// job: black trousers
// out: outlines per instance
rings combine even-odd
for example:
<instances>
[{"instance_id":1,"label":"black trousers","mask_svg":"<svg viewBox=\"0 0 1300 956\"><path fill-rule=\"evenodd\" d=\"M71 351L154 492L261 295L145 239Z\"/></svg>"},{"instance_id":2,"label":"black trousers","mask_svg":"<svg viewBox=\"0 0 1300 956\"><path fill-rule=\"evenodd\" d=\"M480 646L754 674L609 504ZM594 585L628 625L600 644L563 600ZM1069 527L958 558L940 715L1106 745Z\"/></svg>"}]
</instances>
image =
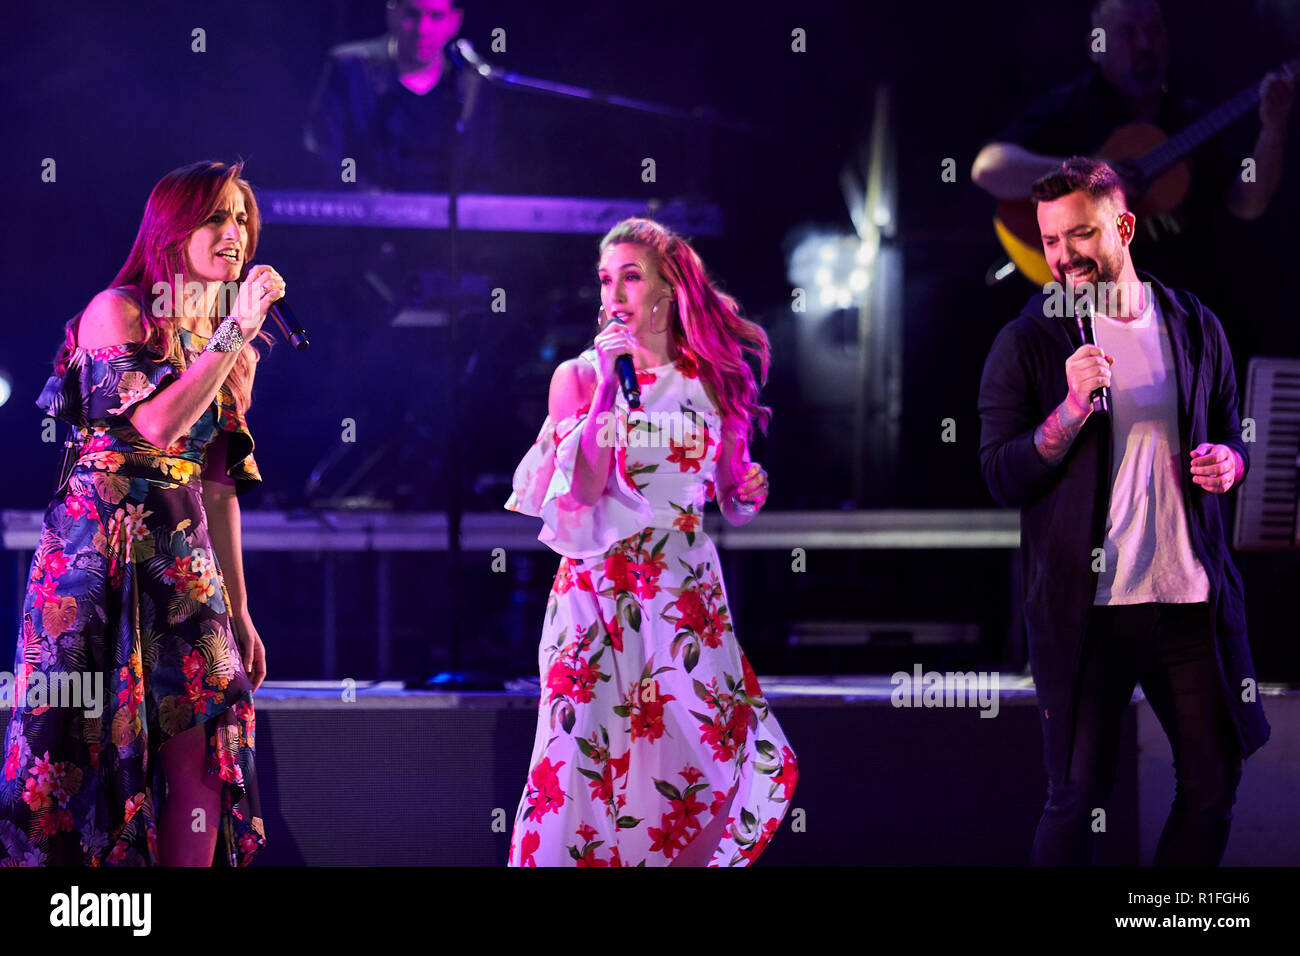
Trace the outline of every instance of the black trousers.
<instances>
[{"instance_id":1,"label":"black trousers","mask_svg":"<svg viewBox=\"0 0 1300 956\"><path fill-rule=\"evenodd\" d=\"M1225 851L1242 763L1241 748L1225 702L1213 645L1213 621L1209 603L1149 604L1092 607L1081 657L1076 725L1068 778L1061 767L1048 765L1048 799L1034 837L1033 865L1090 865L1095 861L1091 836L1094 811L1104 806L1114 786L1122 718L1138 682L1172 745L1177 793L1156 850L1155 865L1218 866ZM1044 736L1069 733L1068 721L1041 718Z\"/></svg>"}]
</instances>

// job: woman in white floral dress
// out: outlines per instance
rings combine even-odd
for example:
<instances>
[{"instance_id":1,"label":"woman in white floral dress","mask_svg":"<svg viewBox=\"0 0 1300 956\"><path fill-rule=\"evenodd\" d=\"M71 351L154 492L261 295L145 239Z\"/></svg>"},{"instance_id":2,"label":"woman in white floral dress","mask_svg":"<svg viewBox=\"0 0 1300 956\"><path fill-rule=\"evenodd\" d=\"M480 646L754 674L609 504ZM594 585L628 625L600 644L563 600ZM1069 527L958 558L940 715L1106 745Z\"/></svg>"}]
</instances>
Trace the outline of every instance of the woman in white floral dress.
<instances>
[{"instance_id":1,"label":"woman in white floral dress","mask_svg":"<svg viewBox=\"0 0 1300 956\"><path fill-rule=\"evenodd\" d=\"M518 470L507 509L544 518L540 539L563 556L548 601L539 653L541 695L535 744L512 835L508 864L525 866L748 865L763 851L786 813L797 779L797 762L733 633L717 550L700 525L705 502L713 498L733 525L748 522L767 500L767 475L747 453L755 419L765 427L771 411L758 404L758 387L744 352L757 355L765 381L770 356L762 327L740 317L735 300L714 288L697 253L683 240L650 219L620 222L601 242L602 329L589 350L559 366L551 383L548 418ZM613 366L622 353L634 357L642 407L630 411Z\"/></svg>"}]
</instances>

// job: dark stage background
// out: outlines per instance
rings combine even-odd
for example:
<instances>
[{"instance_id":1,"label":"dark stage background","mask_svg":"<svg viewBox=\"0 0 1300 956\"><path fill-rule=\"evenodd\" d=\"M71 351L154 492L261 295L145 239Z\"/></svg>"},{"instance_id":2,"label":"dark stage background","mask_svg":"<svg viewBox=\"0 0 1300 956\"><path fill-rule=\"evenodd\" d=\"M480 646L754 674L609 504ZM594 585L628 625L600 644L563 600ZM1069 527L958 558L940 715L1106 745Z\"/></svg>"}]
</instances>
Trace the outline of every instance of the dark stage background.
<instances>
[{"instance_id":1,"label":"dark stage background","mask_svg":"<svg viewBox=\"0 0 1300 956\"><path fill-rule=\"evenodd\" d=\"M994 202L970 182L970 163L983 143L1037 94L1086 68L1087 3L656 3L649 7L593 2L534 2L467 3L463 33L492 61L512 70L766 125L769 135L752 136L507 91L499 93L502 173L495 192L715 201L726 216L726 236L696 242L712 273L772 335L775 368L764 399L776 410L770 435L753 452L773 476L769 510L838 509L850 500L852 377L828 386L833 398L812 400L792 358L801 317L791 312L785 256L798 230L852 231L836 176L869 132L875 87L890 86L897 130L898 236L904 270L901 448L897 461L870 462L867 508L992 508L978 469L976 395L983 359L997 330L1017 312L1032 290L1018 278L988 289L983 276L998 252L990 225ZM12 4L6 8L11 50L2 64L6 228L0 267L11 298L0 357L14 394L0 409L0 508L41 509L49 498L60 455L41 439L38 395L64 323L112 278L130 246L149 188L169 169L202 158L243 159L257 189L314 188L316 174L302 145L303 116L330 46L383 33L383 3L331 0L224 3ZM589 343L594 315L596 237L477 233L463 236L467 265L508 291L508 311L474 310L463 318L463 340L476 362L462 397L466 442L449 448L440 390L446 368L443 330L393 328L366 272L401 282L403 257L441 261L443 237L284 225L266 228L257 257L279 268L315 344L301 355L279 344L261 364L250 419L265 484L242 501L245 510L309 507L304 488L313 467L339 448L343 419L355 419L358 438L338 469L345 473L387 444L378 494L399 508L444 509L447 455L459 455L467 510L499 513L513 468L538 432L553 366ZM1011 622L1010 551L821 551L806 575L791 575L788 548L730 554L727 574L740 638L758 671L889 669L920 658L927 666L1023 664L1005 645ZM320 553L251 552L245 557L251 608L269 652L272 678L407 677L450 663L444 623L453 600L468 606L464 664L515 674L533 673L543 605L556 559L550 552L512 553L509 575L491 574L486 552L467 552L465 588L451 594L440 554L409 553L393 559L394 657L390 673L374 672L374 555L339 556L341 675L320 672ZM1300 354L1291 229L1300 210L1293 109L1289 172L1264 219L1248 224L1223 219L1213 238L1225 272L1239 280L1239 297L1203 290L1229 332L1242 385L1251 354ZM1204 103L1218 103L1300 49L1300 15L1292 2L1167 2L1173 74ZM1239 555L1261 680L1300 679L1292 598L1300 567L1294 556ZM896 619L978 624L979 645L809 653L787 643L795 621ZM855 325L842 315L821 320L811 339L830 358L855 354ZM15 634L14 587L0 589L5 631ZM507 30L508 52L489 53L493 28ZM657 159L658 182L642 183L640 159ZM190 30L206 29L207 53L190 52ZM791 29L807 30L807 53L791 53ZM57 160L57 183L40 181L44 158ZM942 419L956 419L957 441L940 441ZM944 159L956 160L957 182L941 179ZM1234 135L1253 139L1255 119L1245 119Z\"/></svg>"}]
</instances>

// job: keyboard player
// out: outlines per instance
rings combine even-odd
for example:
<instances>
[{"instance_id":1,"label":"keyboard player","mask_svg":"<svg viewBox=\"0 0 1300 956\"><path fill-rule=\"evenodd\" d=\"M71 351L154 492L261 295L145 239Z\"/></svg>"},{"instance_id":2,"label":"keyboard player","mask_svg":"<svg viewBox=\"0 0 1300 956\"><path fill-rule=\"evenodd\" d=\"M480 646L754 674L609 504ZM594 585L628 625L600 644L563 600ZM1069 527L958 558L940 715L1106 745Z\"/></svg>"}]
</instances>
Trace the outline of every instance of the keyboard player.
<instances>
[{"instance_id":1,"label":"keyboard player","mask_svg":"<svg viewBox=\"0 0 1300 956\"><path fill-rule=\"evenodd\" d=\"M468 96L472 106L464 134L460 164L460 189L466 191L492 192L496 184L495 133L497 110L492 91L468 71L455 68L445 50L460 31L464 13L449 0L387 0L386 11L387 34L377 38L341 44L330 51L306 120L305 147L314 156L322 188L357 188L343 178L343 160L355 159L356 187L407 192L445 192L449 189L452 137Z\"/></svg>"}]
</instances>

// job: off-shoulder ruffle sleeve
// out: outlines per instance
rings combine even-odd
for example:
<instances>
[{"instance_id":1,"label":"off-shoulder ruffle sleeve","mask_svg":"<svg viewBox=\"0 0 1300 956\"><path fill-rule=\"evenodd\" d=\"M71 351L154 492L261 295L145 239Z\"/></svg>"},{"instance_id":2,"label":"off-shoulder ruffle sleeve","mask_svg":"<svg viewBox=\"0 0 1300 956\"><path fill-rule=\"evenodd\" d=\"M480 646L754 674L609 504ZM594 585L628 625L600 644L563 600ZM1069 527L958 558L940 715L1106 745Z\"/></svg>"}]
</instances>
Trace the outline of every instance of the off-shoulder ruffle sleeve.
<instances>
[{"instance_id":1,"label":"off-shoulder ruffle sleeve","mask_svg":"<svg viewBox=\"0 0 1300 956\"><path fill-rule=\"evenodd\" d=\"M536 440L516 469L513 481L513 493L504 507L509 510L543 518L543 527L538 539L560 554L575 559L602 555L611 545L651 525L654 511L646 498L627 480L621 460L623 449L615 448L616 461L603 492L595 504L589 507L575 502L571 495L581 439L585 427L600 427L589 420L589 406L557 423L547 416Z\"/></svg>"},{"instance_id":2,"label":"off-shoulder ruffle sleeve","mask_svg":"<svg viewBox=\"0 0 1300 956\"><path fill-rule=\"evenodd\" d=\"M156 352L139 345L125 344L93 349L77 349L70 358L66 373L50 376L35 404L51 416L82 427L97 423L119 424L130 422L130 409L179 376L179 371Z\"/></svg>"},{"instance_id":3,"label":"off-shoulder ruffle sleeve","mask_svg":"<svg viewBox=\"0 0 1300 956\"><path fill-rule=\"evenodd\" d=\"M218 428L227 434L225 473L235 481L237 495L241 495L263 480L253 454L255 443L250 431L244 414L239 411L229 390L224 387L219 390L217 401L218 408L217 419Z\"/></svg>"}]
</instances>

